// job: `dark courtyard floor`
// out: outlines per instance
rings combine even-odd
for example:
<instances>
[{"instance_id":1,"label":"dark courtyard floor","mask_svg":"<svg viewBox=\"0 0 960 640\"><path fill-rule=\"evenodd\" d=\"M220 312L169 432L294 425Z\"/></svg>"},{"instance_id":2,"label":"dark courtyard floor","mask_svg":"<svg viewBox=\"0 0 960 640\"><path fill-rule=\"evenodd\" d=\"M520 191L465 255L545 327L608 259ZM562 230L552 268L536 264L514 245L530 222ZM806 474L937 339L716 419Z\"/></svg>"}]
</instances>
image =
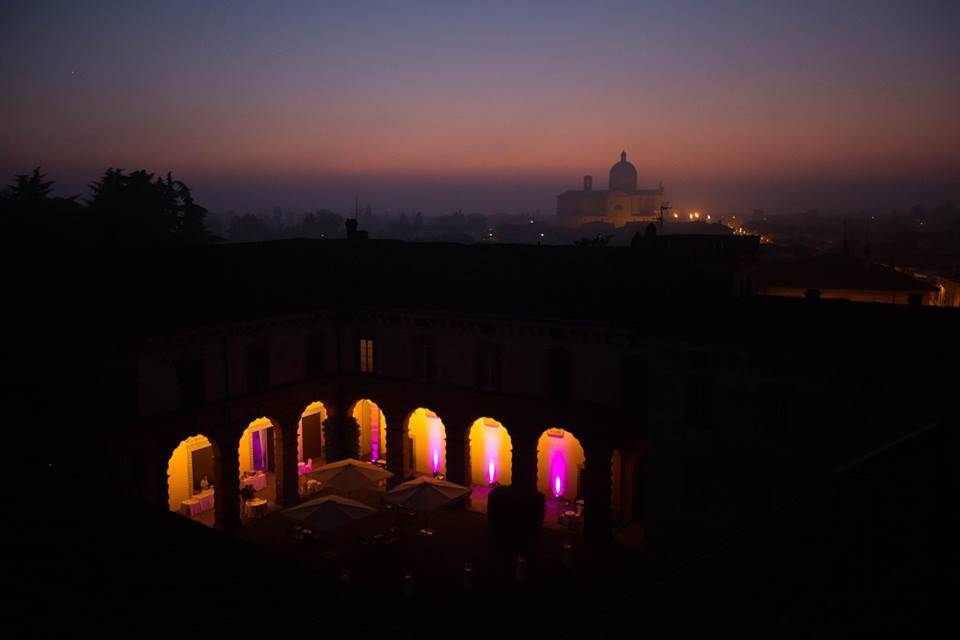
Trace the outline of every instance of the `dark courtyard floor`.
<instances>
[{"instance_id":1,"label":"dark courtyard floor","mask_svg":"<svg viewBox=\"0 0 960 640\"><path fill-rule=\"evenodd\" d=\"M561 631L576 626L610 606L611 600L623 593L626 581L636 585L642 580L644 569L638 555L625 552L612 543L601 549L587 549L579 534L543 527L534 539L522 543L497 541L492 535L484 513L461 509L439 511L428 516L406 515L397 511L384 511L336 533L298 540L291 533L293 524L278 512L246 525L233 535L277 556L299 564L325 578L340 581L345 587L366 594L372 604L370 615L376 616L381 602L410 600L430 602L429 607L417 609L426 617L444 616L457 609L484 602L498 602L496 615L509 615L527 602L536 602L539 629ZM463 570L469 563L472 579L466 584ZM518 577L518 558L522 556L525 567ZM564 565L564 545L572 545L567 551L568 566ZM428 536L420 533L426 524L434 534Z\"/></svg>"}]
</instances>

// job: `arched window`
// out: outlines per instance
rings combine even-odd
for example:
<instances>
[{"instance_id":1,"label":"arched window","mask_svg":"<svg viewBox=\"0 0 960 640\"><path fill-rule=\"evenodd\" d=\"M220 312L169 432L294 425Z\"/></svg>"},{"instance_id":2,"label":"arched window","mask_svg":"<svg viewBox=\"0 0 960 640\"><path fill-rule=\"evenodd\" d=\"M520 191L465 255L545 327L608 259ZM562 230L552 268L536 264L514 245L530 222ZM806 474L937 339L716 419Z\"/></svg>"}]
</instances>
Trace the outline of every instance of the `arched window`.
<instances>
[{"instance_id":1,"label":"arched window","mask_svg":"<svg viewBox=\"0 0 960 640\"><path fill-rule=\"evenodd\" d=\"M181 441L171 454L167 468L169 509L211 526L214 524L215 452L213 445L206 436L198 434Z\"/></svg>"},{"instance_id":2,"label":"arched window","mask_svg":"<svg viewBox=\"0 0 960 640\"><path fill-rule=\"evenodd\" d=\"M629 355L622 361L621 374L621 396L623 403L645 414L649 394L650 381L647 358L640 355Z\"/></svg>"},{"instance_id":3,"label":"arched window","mask_svg":"<svg viewBox=\"0 0 960 640\"><path fill-rule=\"evenodd\" d=\"M430 336L422 335L414 337L411 352L411 374L414 379L427 381L435 379L436 367L436 340Z\"/></svg>"},{"instance_id":4,"label":"arched window","mask_svg":"<svg viewBox=\"0 0 960 640\"><path fill-rule=\"evenodd\" d=\"M574 356L569 350L556 347L548 350L545 359L544 382L544 391L546 396L553 399L563 399L572 397L574 392Z\"/></svg>"},{"instance_id":5,"label":"arched window","mask_svg":"<svg viewBox=\"0 0 960 640\"><path fill-rule=\"evenodd\" d=\"M496 390L500 389L502 384L503 350L501 343L482 341L477 343L475 357L475 383L478 388Z\"/></svg>"}]
</instances>

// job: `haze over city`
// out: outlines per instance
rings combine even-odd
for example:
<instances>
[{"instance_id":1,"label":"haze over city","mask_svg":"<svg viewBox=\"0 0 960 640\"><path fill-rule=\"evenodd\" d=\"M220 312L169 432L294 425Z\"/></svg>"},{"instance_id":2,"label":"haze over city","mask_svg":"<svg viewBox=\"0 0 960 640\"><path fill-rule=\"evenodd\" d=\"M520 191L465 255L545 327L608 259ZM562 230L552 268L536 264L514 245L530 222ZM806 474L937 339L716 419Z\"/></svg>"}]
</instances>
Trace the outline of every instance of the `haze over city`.
<instances>
[{"instance_id":1,"label":"haze over city","mask_svg":"<svg viewBox=\"0 0 960 640\"><path fill-rule=\"evenodd\" d=\"M955 34L960 15L956 2L719 2L500 3L462 6L456 3L322 3L132 2L118 3L9 2L0 31L0 68L7 97L1 104L0 172L8 176L42 166L60 195L86 194L86 186L108 167L175 173L210 210L267 211L273 208L352 210L355 196L381 210L554 213L556 193L579 187L582 175L603 176L621 149L628 150L642 186L664 183L675 205L716 211L893 210L955 198L960 186L960 117L960 45Z\"/></svg>"}]
</instances>

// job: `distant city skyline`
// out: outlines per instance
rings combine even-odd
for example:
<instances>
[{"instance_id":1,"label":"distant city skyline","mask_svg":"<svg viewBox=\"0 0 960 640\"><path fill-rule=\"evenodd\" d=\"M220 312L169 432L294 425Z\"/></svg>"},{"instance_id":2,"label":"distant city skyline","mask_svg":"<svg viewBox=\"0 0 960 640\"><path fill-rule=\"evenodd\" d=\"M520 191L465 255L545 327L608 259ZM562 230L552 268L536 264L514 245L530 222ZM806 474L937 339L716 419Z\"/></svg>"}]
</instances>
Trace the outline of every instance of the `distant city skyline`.
<instances>
[{"instance_id":1,"label":"distant city skyline","mask_svg":"<svg viewBox=\"0 0 960 640\"><path fill-rule=\"evenodd\" d=\"M663 182L674 205L715 211L892 209L956 198L960 192L960 118L960 46L953 33L960 11L954 2L930 2L550 3L466 8L445 3L281 4L191 3L22 3L11 6L0 29L0 64L8 97L0 106L4 127L0 159L3 180L41 165L63 195L80 193L109 166L173 173L193 186L197 199L213 210L264 211L274 208L351 210L355 195L380 211L533 212L552 216L558 192L577 188L587 173L602 187L613 156L626 148L643 184Z\"/></svg>"}]
</instances>

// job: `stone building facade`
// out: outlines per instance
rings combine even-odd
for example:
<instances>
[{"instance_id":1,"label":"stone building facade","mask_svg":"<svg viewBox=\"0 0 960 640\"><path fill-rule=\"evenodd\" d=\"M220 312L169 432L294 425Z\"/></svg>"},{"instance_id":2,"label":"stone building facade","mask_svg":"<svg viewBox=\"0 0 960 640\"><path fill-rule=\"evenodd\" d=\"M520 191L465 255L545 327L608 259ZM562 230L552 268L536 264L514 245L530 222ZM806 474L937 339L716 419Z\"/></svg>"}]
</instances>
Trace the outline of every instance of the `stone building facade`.
<instances>
[{"instance_id":1,"label":"stone building facade","mask_svg":"<svg viewBox=\"0 0 960 640\"><path fill-rule=\"evenodd\" d=\"M594 222L601 222L620 227L633 222L650 222L658 219L664 195L664 189L662 183L655 189L638 189L637 170L627 159L624 151L619 162L612 166L609 173L608 190L594 189L592 176L583 176L583 189L566 191L557 197L557 219L564 226L574 227Z\"/></svg>"},{"instance_id":2,"label":"stone building facade","mask_svg":"<svg viewBox=\"0 0 960 640\"><path fill-rule=\"evenodd\" d=\"M214 448L215 522L224 529L240 526L238 442L251 421L266 416L276 428L276 500L281 507L298 504L297 425L308 404L323 402L331 428L348 428L351 407L362 398L374 401L387 419L386 463L397 481L411 473L411 448L406 422L417 408L431 409L445 423L447 478L462 484L471 483L468 429L480 417L494 418L508 430L512 441L512 482L532 489L537 485L537 442L546 429L561 428L575 435L585 451L580 494L584 501L584 535L591 541L606 541L625 525L641 526L647 555L664 559L719 535L804 489L849 457L943 416L943 407L925 400L950 381L934 377L933 355L910 338L921 323L927 336L949 335L953 310L757 299L733 284L708 298L650 296L613 284L584 301L583 313L568 302L532 315L518 301L530 292L522 283L489 282L490 299L476 286L469 292L477 303L457 302L451 281L443 285L450 298L400 301L428 289L415 283L430 251L410 245L367 242L353 245L279 243L266 251L300 265L296 272L279 265L274 274L297 273L299 311L266 301L254 318L235 317L207 323L188 318L175 329L151 329L111 339L101 362L97 403L102 412L104 470L120 487L159 505L167 504L167 462L180 441L201 433ZM302 279L332 265L349 265L349 274L319 303ZM374 285L356 265L369 258L379 274L389 260L396 282ZM877 331L904 336L877 359ZM494 249L503 262L519 260L507 247ZM470 265L472 248L459 247L462 265ZM493 299L507 295L513 303L494 308ZM621 254L604 250L604 263Z\"/></svg>"}]
</instances>

